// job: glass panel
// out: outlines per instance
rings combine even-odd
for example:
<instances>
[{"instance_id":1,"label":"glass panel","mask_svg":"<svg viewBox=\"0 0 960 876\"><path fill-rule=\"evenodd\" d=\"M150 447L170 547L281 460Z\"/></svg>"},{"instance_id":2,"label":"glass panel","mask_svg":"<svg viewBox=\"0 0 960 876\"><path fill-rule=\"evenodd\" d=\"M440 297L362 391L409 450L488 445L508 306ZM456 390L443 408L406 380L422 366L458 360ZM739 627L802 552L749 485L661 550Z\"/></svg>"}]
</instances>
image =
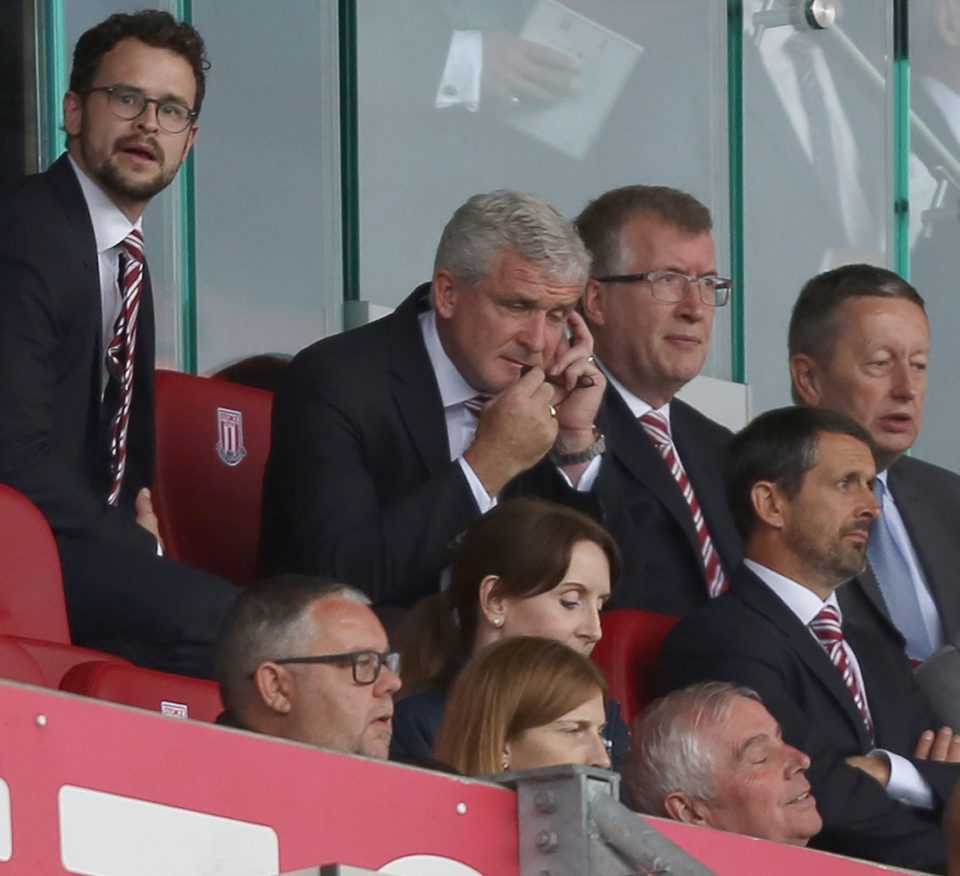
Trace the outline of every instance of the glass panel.
<instances>
[{"instance_id":1,"label":"glass panel","mask_svg":"<svg viewBox=\"0 0 960 876\"><path fill-rule=\"evenodd\" d=\"M960 11L956 3L925 0L908 4L911 66L911 104L914 115L911 137L910 196L912 253L911 260L911 279L925 299L931 326L931 354L925 426L915 451L919 457L960 471L960 445L956 437L955 417L960 398L957 381L960 370L960 349L956 340L960 333L960 291L957 280L960 245L960 68Z\"/></svg>"},{"instance_id":2,"label":"glass panel","mask_svg":"<svg viewBox=\"0 0 960 876\"><path fill-rule=\"evenodd\" d=\"M630 183L670 184L694 193L714 211L721 271L727 271L726 11L723 4L705 0L682 3L659 0L566 0L567 11L552 0L403 0L366 0L357 4L359 136L360 297L380 305L394 307L419 283L430 278L435 249L445 221L473 193L509 187L537 194L571 217L590 199L611 188ZM519 34L571 47L578 44L589 61L578 75L582 98L565 96L543 91L544 76L526 75L517 60ZM730 376L729 307L720 313L707 374ZM474 111L469 87L475 59L481 59L478 102ZM465 70L463 77L445 75L448 59Z\"/></svg>"},{"instance_id":3,"label":"glass panel","mask_svg":"<svg viewBox=\"0 0 960 876\"><path fill-rule=\"evenodd\" d=\"M800 30L789 24L761 27L797 3L778 1L764 17L763 0L744 0L743 89L744 119L744 254L746 379L750 383L756 412L790 403L786 337L791 308L804 282L820 271L855 261L893 267L892 119L887 89L892 67L892 5L887 3L837 3L837 24L825 31Z\"/></svg>"},{"instance_id":4,"label":"glass panel","mask_svg":"<svg viewBox=\"0 0 960 876\"><path fill-rule=\"evenodd\" d=\"M193 0L193 21L207 42L212 66L195 160L198 340L200 372L209 372L231 360L261 352L294 352L320 337L339 330L342 297L340 227L337 19L336 4L328 0L285 0L279 15L276 4L252 0Z\"/></svg>"}]
</instances>

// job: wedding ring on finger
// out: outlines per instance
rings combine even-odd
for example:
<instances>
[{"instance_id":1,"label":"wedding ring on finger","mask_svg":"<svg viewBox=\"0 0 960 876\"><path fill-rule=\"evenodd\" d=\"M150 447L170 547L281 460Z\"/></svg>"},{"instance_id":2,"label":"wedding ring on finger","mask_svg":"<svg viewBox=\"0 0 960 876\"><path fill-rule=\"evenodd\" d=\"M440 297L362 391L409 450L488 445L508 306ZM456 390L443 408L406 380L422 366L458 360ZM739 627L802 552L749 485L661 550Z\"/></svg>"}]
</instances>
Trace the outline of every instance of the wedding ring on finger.
<instances>
[{"instance_id":1,"label":"wedding ring on finger","mask_svg":"<svg viewBox=\"0 0 960 876\"><path fill-rule=\"evenodd\" d=\"M551 404L548 407L550 415L553 419L557 417L557 410L555 406Z\"/></svg>"}]
</instances>

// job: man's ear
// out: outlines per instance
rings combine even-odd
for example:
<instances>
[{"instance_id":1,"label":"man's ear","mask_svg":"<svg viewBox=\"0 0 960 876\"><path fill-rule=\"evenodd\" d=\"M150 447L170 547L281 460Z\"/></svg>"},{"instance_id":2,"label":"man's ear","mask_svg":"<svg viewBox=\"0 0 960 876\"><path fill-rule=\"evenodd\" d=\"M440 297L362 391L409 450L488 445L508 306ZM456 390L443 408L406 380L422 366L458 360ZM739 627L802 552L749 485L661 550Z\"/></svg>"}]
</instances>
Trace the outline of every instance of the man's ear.
<instances>
[{"instance_id":1,"label":"man's ear","mask_svg":"<svg viewBox=\"0 0 960 876\"><path fill-rule=\"evenodd\" d=\"M270 661L259 664L254 674L254 683L259 698L265 707L277 713L284 715L289 713L293 707L293 689L295 684L292 674L286 668Z\"/></svg>"},{"instance_id":2,"label":"man's ear","mask_svg":"<svg viewBox=\"0 0 960 876\"><path fill-rule=\"evenodd\" d=\"M500 591L500 578L495 575L487 575L481 580L478 591L478 596L482 615L494 626L502 626L505 611L505 607L503 597Z\"/></svg>"},{"instance_id":3,"label":"man's ear","mask_svg":"<svg viewBox=\"0 0 960 876\"><path fill-rule=\"evenodd\" d=\"M584 316L589 324L594 325L604 325L604 315L601 296L601 284L595 279L589 278L585 287L582 299L582 308Z\"/></svg>"},{"instance_id":4,"label":"man's ear","mask_svg":"<svg viewBox=\"0 0 960 876\"><path fill-rule=\"evenodd\" d=\"M664 810L669 818L686 824L703 825L709 823L709 807L700 799L679 791L668 794L664 801Z\"/></svg>"},{"instance_id":5,"label":"man's ear","mask_svg":"<svg viewBox=\"0 0 960 876\"><path fill-rule=\"evenodd\" d=\"M755 515L759 521L772 528L781 529L784 524L785 498L781 490L775 483L768 481L757 481L752 486L750 492L751 502Z\"/></svg>"},{"instance_id":6,"label":"man's ear","mask_svg":"<svg viewBox=\"0 0 960 876\"><path fill-rule=\"evenodd\" d=\"M822 395L819 368L815 360L807 354L796 354L790 358L789 367L792 382L799 400L803 404L813 407L820 406Z\"/></svg>"},{"instance_id":7,"label":"man's ear","mask_svg":"<svg viewBox=\"0 0 960 876\"><path fill-rule=\"evenodd\" d=\"M79 135L82 126L83 104L81 96L72 91L68 91L63 98L64 129L69 136L74 137Z\"/></svg>"},{"instance_id":8,"label":"man's ear","mask_svg":"<svg viewBox=\"0 0 960 876\"><path fill-rule=\"evenodd\" d=\"M456 306L459 290L456 282L451 272L446 269L439 269L434 276L432 292L433 296L433 306L438 316L447 319L453 316Z\"/></svg>"},{"instance_id":9,"label":"man's ear","mask_svg":"<svg viewBox=\"0 0 960 876\"><path fill-rule=\"evenodd\" d=\"M181 166L186 161L195 143L199 128L198 123L193 123L190 128L188 136L182 154L180 162Z\"/></svg>"}]
</instances>

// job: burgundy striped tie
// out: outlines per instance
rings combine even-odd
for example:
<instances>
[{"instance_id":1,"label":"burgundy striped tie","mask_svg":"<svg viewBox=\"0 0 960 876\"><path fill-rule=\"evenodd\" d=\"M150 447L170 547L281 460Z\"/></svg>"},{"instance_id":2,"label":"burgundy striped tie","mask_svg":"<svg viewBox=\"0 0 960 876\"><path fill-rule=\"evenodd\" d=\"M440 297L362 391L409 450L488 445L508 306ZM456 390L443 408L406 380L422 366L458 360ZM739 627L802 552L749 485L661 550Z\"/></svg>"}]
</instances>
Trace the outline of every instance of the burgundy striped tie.
<instances>
[{"instance_id":1,"label":"burgundy striped tie","mask_svg":"<svg viewBox=\"0 0 960 876\"><path fill-rule=\"evenodd\" d=\"M728 589L729 584L716 551L713 546L710 534L691 483L680 461L673 444L666 418L656 410L650 410L639 418L639 422L648 436L662 456L689 506L698 538L705 571L708 591L711 598L718 596Z\"/></svg>"},{"instance_id":2,"label":"burgundy striped tie","mask_svg":"<svg viewBox=\"0 0 960 876\"><path fill-rule=\"evenodd\" d=\"M121 309L115 324L113 337L107 348L105 357L107 370L111 378L116 381L119 389L119 403L111 424L110 439L110 451L112 482L107 504L117 506L122 486L126 463L128 430L133 391L133 375L136 346L138 317L144 270L143 238L139 230L133 230L121 243L119 279L122 297Z\"/></svg>"},{"instance_id":3,"label":"burgundy striped tie","mask_svg":"<svg viewBox=\"0 0 960 876\"><path fill-rule=\"evenodd\" d=\"M824 605L809 625L832 662L840 672L845 683L851 694L864 722L872 743L874 742L874 729L865 698L852 667L844 640L839 609L831 605Z\"/></svg>"}]
</instances>

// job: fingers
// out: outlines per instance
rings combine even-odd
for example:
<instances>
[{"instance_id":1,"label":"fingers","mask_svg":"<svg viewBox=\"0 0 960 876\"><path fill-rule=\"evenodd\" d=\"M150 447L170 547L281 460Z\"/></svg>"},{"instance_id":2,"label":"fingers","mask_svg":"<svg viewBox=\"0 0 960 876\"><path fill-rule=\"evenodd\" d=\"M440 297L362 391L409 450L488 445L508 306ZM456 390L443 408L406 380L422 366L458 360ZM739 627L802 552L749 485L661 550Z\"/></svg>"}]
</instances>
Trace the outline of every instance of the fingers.
<instances>
[{"instance_id":1,"label":"fingers","mask_svg":"<svg viewBox=\"0 0 960 876\"><path fill-rule=\"evenodd\" d=\"M914 753L914 758L925 760L929 759L935 736L933 732L928 730L922 733L916 745Z\"/></svg>"},{"instance_id":2,"label":"fingers","mask_svg":"<svg viewBox=\"0 0 960 876\"><path fill-rule=\"evenodd\" d=\"M917 751L919 752L922 748L926 750L926 755L915 753L916 758L940 762L948 762L955 763L960 762L960 738L950 727L944 726L935 734L931 731L925 731L918 742Z\"/></svg>"},{"instance_id":3,"label":"fingers","mask_svg":"<svg viewBox=\"0 0 960 876\"><path fill-rule=\"evenodd\" d=\"M135 507L137 516L149 514L153 514L152 497L150 490L145 487L138 492L135 502Z\"/></svg>"}]
</instances>

